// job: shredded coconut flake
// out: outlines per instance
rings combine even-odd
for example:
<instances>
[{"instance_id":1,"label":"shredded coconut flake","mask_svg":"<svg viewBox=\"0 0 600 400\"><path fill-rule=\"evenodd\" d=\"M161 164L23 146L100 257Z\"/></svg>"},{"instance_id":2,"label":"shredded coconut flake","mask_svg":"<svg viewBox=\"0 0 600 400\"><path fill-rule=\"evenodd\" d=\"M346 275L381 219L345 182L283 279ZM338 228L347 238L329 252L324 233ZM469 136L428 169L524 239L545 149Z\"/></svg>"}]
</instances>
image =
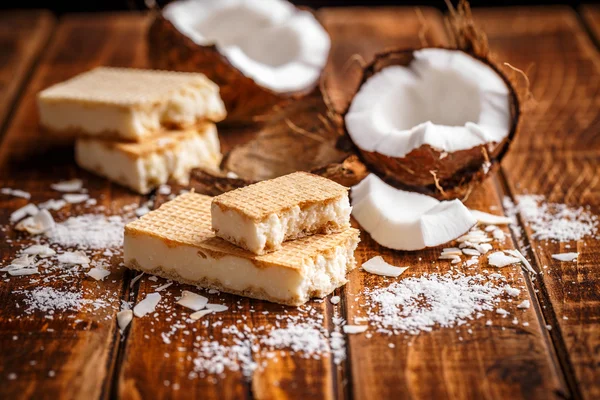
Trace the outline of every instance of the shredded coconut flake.
<instances>
[{"instance_id":1,"label":"shredded coconut flake","mask_svg":"<svg viewBox=\"0 0 600 400\"><path fill-rule=\"evenodd\" d=\"M6 188L2 188L1 190L0 188L0 193L12 196L26 199L30 199L31 197L30 193L17 189Z\"/></svg>"},{"instance_id":2,"label":"shredded coconut flake","mask_svg":"<svg viewBox=\"0 0 600 400\"><path fill-rule=\"evenodd\" d=\"M105 278L109 275L110 275L110 271L103 269L97 268L93 268L86 274L96 280L102 280Z\"/></svg>"},{"instance_id":3,"label":"shredded coconut flake","mask_svg":"<svg viewBox=\"0 0 600 400\"><path fill-rule=\"evenodd\" d=\"M149 293L145 299L141 301L134 307L133 312L136 317L143 317L149 313L154 312L156 307L161 299L161 295L157 293Z\"/></svg>"},{"instance_id":4,"label":"shredded coconut flake","mask_svg":"<svg viewBox=\"0 0 600 400\"><path fill-rule=\"evenodd\" d=\"M60 183L51 184L51 188L54 190L61 192L73 192L81 190L83 185L82 181L79 179L71 179L73 180L58 182Z\"/></svg>"},{"instance_id":5,"label":"shredded coconut flake","mask_svg":"<svg viewBox=\"0 0 600 400\"><path fill-rule=\"evenodd\" d=\"M90 199L88 194L65 194L64 196L63 194L63 198L67 203L72 204L77 204L82 203Z\"/></svg>"},{"instance_id":6,"label":"shredded coconut flake","mask_svg":"<svg viewBox=\"0 0 600 400\"><path fill-rule=\"evenodd\" d=\"M208 298L198 294L189 291L183 290L181 298L176 303L182 306L191 309L194 311L198 311L204 308L208 303Z\"/></svg>"}]
</instances>

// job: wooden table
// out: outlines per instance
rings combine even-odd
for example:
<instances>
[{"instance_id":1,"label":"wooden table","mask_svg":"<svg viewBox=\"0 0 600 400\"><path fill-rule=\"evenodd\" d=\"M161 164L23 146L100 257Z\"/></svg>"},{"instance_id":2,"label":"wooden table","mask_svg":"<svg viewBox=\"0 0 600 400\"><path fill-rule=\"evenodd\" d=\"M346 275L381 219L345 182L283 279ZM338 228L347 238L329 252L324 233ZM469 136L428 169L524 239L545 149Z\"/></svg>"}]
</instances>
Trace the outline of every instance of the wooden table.
<instances>
[{"instance_id":1,"label":"wooden table","mask_svg":"<svg viewBox=\"0 0 600 400\"><path fill-rule=\"evenodd\" d=\"M120 341L113 310L77 314L78 324L59 316L51 321L35 316L24 316L16 309L12 291L19 285L19 278L0 282L0 398L67 398L86 399L116 397L131 399L168 398L285 398L308 399L333 398L380 399L418 398L529 399L571 398L600 399L600 247L597 239L580 240L570 251L580 251L579 261L567 266L549 258L554 253L568 250L561 244L536 242L526 226L523 247L515 245L529 257L538 272L546 265L551 267L535 281L524 273L507 274L509 281L526 285L521 297L531 299L532 307L518 316L529 323L527 327L493 315L493 328L486 327L484 318L473 323L474 334L462 341L455 329L438 329L409 338L355 335L348 338L346 362L338 368L328 359L308 360L283 352L276 362L270 361L247 383L239 373L230 373L216 384L204 379L187 380L189 361L181 357L164 358L164 353L174 353L174 348L153 335L150 319L136 319L127 335ZM502 206L502 197L527 193L545 194L549 200L574 205L590 205L597 215L600 205L600 56L596 45L600 42L600 8L596 6L573 10L565 7L478 9L474 13L477 22L487 31L492 48L501 59L525 70L533 62L530 74L536 105L498 173L471 196L467 206L485 210ZM98 65L144 67L147 15L130 13L66 15L57 20L48 11L2 12L0 22L0 187L15 187L31 192L34 203L50 198L49 184L61 179L82 176L91 195L114 212L123 204L142 203L145 199L77 169L72 160L72 149L39 132L35 96L40 89ZM332 64L336 88L343 91L349 78L339 73L348 58L359 53L367 60L376 52L389 47L418 46L420 22L412 8L360 9L320 9L319 16L333 37ZM400 265L411 265L414 274L430 271L440 251L435 249L407 254L379 248L365 233L357 254L360 263L377 253ZM153 290L146 278L129 290L132 276L114 260L111 278L100 285L85 279L77 284L92 291L113 291L124 299L134 300ZM342 315L351 320L357 310L351 306L364 285L373 285L378 279L356 270L346 286L340 290ZM429 43L444 44L447 38L440 12L424 8ZM14 256L19 237L12 231L0 232L0 253L4 262ZM0 195L0 220L4 225L10 213L27 201ZM271 305L244 299L241 314L246 313L250 304L260 311ZM317 305L331 326L332 306L326 302ZM255 317L253 324L265 324L270 317ZM225 148L235 141L223 134ZM17 239L16 243L6 243L6 237ZM77 205L66 210L77 214ZM181 286L169 288L179 293ZM515 246L509 239L507 248Z\"/></svg>"}]
</instances>

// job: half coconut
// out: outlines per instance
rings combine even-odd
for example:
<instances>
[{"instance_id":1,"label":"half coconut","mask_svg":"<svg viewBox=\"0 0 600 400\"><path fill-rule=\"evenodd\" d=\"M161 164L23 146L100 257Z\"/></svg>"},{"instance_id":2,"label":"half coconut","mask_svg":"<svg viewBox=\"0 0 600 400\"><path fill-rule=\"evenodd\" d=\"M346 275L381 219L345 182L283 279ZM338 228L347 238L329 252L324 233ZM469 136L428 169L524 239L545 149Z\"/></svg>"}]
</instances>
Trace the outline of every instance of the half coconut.
<instances>
[{"instance_id":1,"label":"half coconut","mask_svg":"<svg viewBox=\"0 0 600 400\"><path fill-rule=\"evenodd\" d=\"M263 115L275 105L289 99L303 96L317 86L322 71L326 64L330 48L330 37L310 11L300 10L286 0L180 0L168 4L157 16L149 29L149 56L154 68L196 72L201 72L220 86L222 97L228 112L228 123L247 123L257 116Z\"/></svg>"},{"instance_id":2,"label":"half coconut","mask_svg":"<svg viewBox=\"0 0 600 400\"><path fill-rule=\"evenodd\" d=\"M365 68L362 83L354 96L344 117L346 130L369 169L394 186L431 195L439 199L466 198L476 184L480 183L504 155L519 123L519 100L511 83L500 70L487 58L468 53L460 49L440 48L423 48L418 50L393 51L376 56L373 62Z\"/></svg>"}]
</instances>

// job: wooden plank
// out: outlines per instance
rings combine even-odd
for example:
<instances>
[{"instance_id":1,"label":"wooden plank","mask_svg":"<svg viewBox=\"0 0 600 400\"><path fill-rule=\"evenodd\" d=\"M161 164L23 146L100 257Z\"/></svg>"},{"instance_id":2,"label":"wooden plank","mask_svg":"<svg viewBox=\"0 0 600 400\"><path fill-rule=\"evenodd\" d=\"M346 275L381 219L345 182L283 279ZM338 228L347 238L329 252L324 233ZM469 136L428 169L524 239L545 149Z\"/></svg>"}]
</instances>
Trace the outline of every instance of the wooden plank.
<instances>
[{"instance_id":1,"label":"wooden plank","mask_svg":"<svg viewBox=\"0 0 600 400\"><path fill-rule=\"evenodd\" d=\"M35 10L31 11L5 11L0 14L0 137L10 111L34 65L54 29L55 19L50 12L43 10Z\"/></svg>"},{"instance_id":2,"label":"wooden plank","mask_svg":"<svg viewBox=\"0 0 600 400\"><path fill-rule=\"evenodd\" d=\"M581 14L583 17L584 21L589 28L591 32L594 36L597 43L600 41L600 7L597 5L593 5L589 4L581 7Z\"/></svg>"},{"instance_id":3,"label":"wooden plank","mask_svg":"<svg viewBox=\"0 0 600 400\"><path fill-rule=\"evenodd\" d=\"M0 346L3 352L0 367L0 375L5 382L0 390L2 398L99 398L108 394L117 342L115 316L123 291L123 270L120 266L122 259L118 251L113 257L94 255L94 259L104 258L110 265L111 275L104 282L96 282L81 273L65 280L56 277L60 272L41 275L49 278L48 284L37 280L39 276L14 277L0 285L0 300L3 306L0 312ZM81 177L92 198L97 199L99 206L105 206L107 214L124 214L123 206L139 204L140 197L98 178L78 170L73 161L71 144L68 139L56 140L39 130L35 99L36 93L43 88L100 64L142 66L144 62L142 45L146 18L132 14L114 15L68 16L61 20L55 35L30 82L9 126L0 150L0 186L21 189L31 193L31 202L36 203L61 196L50 189L50 184L65 179ZM30 315L24 312L23 295L16 291L35 289L38 285L64 291L75 291L90 300L104 299L109 305L97 310L85 306L79 311L57 312L52 319L47 319L48 313L37 311ZM5 266L22 246L32 242L31 238L10 228L0 231L1 264ZM6 223L11 212L26 204L27 200L0 195L0 220ZM87 206L68 206L53 214L58 221L90 211Z\"/></svg>"},{"instance_id":4,"label":"wooden plank","mask_svg":"<svg viewBox=\"0 0 600 400\"><path fill-rule=\"evenodd\" d=\"M521 68L533 61L537 66L531 74L532 89L539 105L528 117L524 128L517 140L516 150L509 155L502 166L511 193L517 195L526 193L543 194L549 202L565 203L572 206L591 205L593 214L599 214L598 177L598 131L600 127L599 93L600 79L600 57L582 28L575 14L568 8L527 9L522 8L482 11L475 12L476 20L487 29L491 45L501 58ZM553 340L575 396L591 399L600 397L600 365L598 312L600 281L598 270L600 241L592 238L565 243L532 240L532 230L527 226L525 231L539 269L545 272L537 286L544 316L553 327L551 332ZM576 263L561 263L551 258L551 254L576 251L581 255Z\"/></svg>"},{"instance_id":5,"label":"wooden plank","mask_svg":"<svg viewBox=\"0 0 600 400\"><path fill-rule=\"evenodd\" d=\"M503 271L510 285L522 288L521 297L506 308L520 320L518 326L492 312L460 329L434 328L433 332L413 336L409 335L389 336L374 334L370 339L363 335L349 336L349 349L352 390L348 390L356 398L546 398L558 393L567 394L560 372L556 370L553 355L546 347L544 340L547 334L538 321L534 307L525 311L517 311L515 307L521 300L531 297L526 288L526 279L519 269ZM333 39L339 41L357 31L354 22L362 26L361 36L367 32L378 42L397 47L419 46L420 22L412 13L392 14L388 11L362 10L357 13L339 12L337 30L333 32ZM393 265L410 265L411 269L405 274L419 276L426 272L444 272L450 269L450 263L437 261L440 249L407 253L387 250L379 246L363 231L361 243L356 254L359 265L374 256L381 255ZM360 304L366 301L364 288L382 284L386 280L356 270L350 277L350 281L342 291L342 308L349 323L364 315ZM501 203L493 182L489 181L469 198L469 206L481 210L500 209ZM428 14L426 18L429 26L429 44L443 44L445 37L440 16ZM358 38L345 40L344 55L360 54L367 59L374 53L369 45ZM463 269L466 273L483 273L487 266L484 261L475 270ZM371 21L363 19L363 15L380 15L372 26L364 27ZM487 319L493 320L493 328L486 326ZM341 70L344 62L333 63ZM398 41L400 29L404 37ZM509 240L504 246L513 248Z\"/></svg>"}]
</instances>

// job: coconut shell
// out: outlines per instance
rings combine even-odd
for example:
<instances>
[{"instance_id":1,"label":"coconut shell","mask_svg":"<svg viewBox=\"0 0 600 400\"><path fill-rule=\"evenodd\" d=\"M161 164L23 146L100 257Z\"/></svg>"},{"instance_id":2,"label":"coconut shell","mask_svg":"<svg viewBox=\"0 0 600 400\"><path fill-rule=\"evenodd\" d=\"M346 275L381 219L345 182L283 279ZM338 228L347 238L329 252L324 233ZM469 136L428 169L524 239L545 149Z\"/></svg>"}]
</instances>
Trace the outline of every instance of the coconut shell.
<instances>
[{"instance_id":1,"label":"coconut shell","mask_svg":"<svg viewBox=\"0 0 600 400\"><path fill-rule=\"evenodd\" d=\"M329 178L347 187L353 186L368 175L367 168L353 152L353 147L344 134L340 117L331 112L319 90L273 113L263 124L252 139L231 149L226 155L222 164L223 173L198 169L193 172L190 185L199 192L214 195L239 187L245 186L261 180L270 179L297 171L306 171ZM228 178L227 172L235 173L236 178Z\"/></svg>"},{"instance_id":2,"label":"coconut shell","mask_svg":"<svg viewBox=\"0 0 600 400\"><path fill-rule=\"evenodd\" d=\"M202 169L194 169L191 174L190 185L196 192L212 196L216 196L223 193L258 182L258 180L254 180L241 178L230 178L226 174ZM310 170L308 172L330 179L346 187L351 187L357 184L366 177L369 173L366 167L359 159L356 155L352 155L341 162L328 165Z\"/></svg>"},{"instance_id":3,"label":"coconut shell","mask_svg":"<svg viewBox=\"0 0 600 400\"><path fill-rule=\"evenodd\" d=\"M231 124L248 124L254 122L257 118L270 112L273 107L304 96L312 91L313 87L301 92L279 94L261 86L232 65L217 49L215 45L198 45L180 31L158 11L148 31L148 56L152 67L158 69L203 73L220 87L220 94L229 113L225 122Z\"/></svg>"},{"instance_id":4,"label":"coconut shell","mask_svg":"<svg viewBox=\"0 0 600 400\"><path fill-rule=\"evenodd\" d=\"M475 186L479 185L499 163L506 152L520 125L521 103L515 87L514 80L509 78L489 57L464 52L488 65L502 77L510 91L510 110L512 122L509 135L500 143L479 146L466 150L449 153L441 152L428 145L424 145L412 151L404 157L391 157L375 152L370 152L357 149L362 159L370 170L392 185L402 189L420 192L441 199L466 199ZM357 90L371 77L386 67L396 65L407 66L413 61L415 49L394 50L376 55L373 61L364 68L362 80ZM436 47L452 50L463 51L458 49L445 47Z\"/></svg>"}]
</instances>

